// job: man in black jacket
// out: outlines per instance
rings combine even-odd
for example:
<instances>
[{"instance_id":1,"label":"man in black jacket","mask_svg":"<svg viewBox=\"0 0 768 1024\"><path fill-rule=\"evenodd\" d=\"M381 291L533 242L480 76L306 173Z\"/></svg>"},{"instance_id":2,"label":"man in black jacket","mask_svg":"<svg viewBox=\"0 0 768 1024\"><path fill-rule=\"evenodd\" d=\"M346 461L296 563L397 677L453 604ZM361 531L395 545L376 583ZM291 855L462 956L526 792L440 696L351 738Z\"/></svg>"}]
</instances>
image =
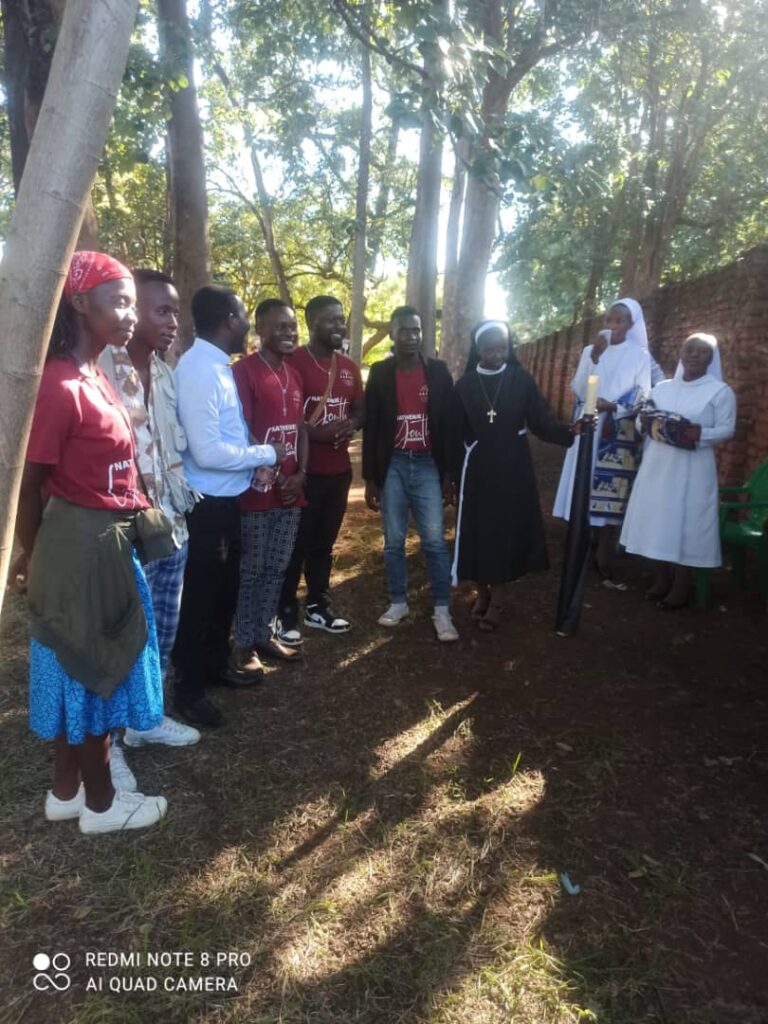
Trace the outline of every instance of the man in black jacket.
<instances>
[{"instance_id":1,"label":"man in black jacket","mask_svg":"<svg viewBox=\"0 0 768 1024\"><path fill-rule=\"evenodd\" d=\"M414 307L397 307L391 318L390 334L394 343L394 356L372 366L366 389L366 415L363 436L363 470L366 503L371 510L381 512L385 539L384 551L390 606L379 619L380 624L392 627L408 616L405 545L410 512L413 516L426 560L434 608L433 621L438 638L445 643L459 639L450 615L450 559L444 536L443 499L446 476L445 453L445 419L453 382L446 365L437 359L424 359L421 353L421 319Z\"/></svg>"}]
</instances>

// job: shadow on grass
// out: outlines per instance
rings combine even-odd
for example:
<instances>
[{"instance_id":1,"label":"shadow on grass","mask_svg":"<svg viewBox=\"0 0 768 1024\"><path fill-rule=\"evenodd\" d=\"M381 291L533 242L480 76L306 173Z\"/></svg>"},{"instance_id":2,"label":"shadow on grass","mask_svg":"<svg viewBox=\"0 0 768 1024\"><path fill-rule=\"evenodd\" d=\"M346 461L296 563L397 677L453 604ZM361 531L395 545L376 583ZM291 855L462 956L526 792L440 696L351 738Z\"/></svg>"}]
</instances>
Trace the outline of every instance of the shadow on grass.
<instances>
[{"instance_id":1,"label":"shadow on grass","mask_svg":"<svg viewBox=\"0 0 768 1024\"><path fill-rule=\"evenodd\" d=\"M495 636L481 637L468 621L468 597L458 598L459 645L434 643L421 559L410 556L416 594L411 622L387 633L374 624L384 599L377 542L378 523L355 508L345 532L333 600L356 621L347 637L307 637L305 665L274 670L258 692L220 694L229 725L194 749L141 751L129 756L142 788L169 794L170 817L159 829L96 840L80 837L72 823L47 824L39 813L50 767L39 743L25 731L23 656L6 660L0 738L3 809L2 954L3 1021L169 1021L394 1024L552 1024L593 1018L604 1024L651 1022L742 1024L763 1019L761 966L768 905L761 866L745 854L763 851L767 714L758 667L766 655L758 624L747 621L723 637L716 634L717 615L660 619L632 592L619 599L599 588L590 589L582 632L571 641L558 641L550 632L556 575L533 578L512 587L507 625ZM247 954L251 963L225 972L237 979L238 993L86 993L86 951L190 951L196 960L223 950ZM31 956L61 949L73 955L72 989L56 998L31 991ZM583 891L565 896L558 877L566 870ZM20 629L3 621L17 645Z\"/></svg>"}]
</instances>

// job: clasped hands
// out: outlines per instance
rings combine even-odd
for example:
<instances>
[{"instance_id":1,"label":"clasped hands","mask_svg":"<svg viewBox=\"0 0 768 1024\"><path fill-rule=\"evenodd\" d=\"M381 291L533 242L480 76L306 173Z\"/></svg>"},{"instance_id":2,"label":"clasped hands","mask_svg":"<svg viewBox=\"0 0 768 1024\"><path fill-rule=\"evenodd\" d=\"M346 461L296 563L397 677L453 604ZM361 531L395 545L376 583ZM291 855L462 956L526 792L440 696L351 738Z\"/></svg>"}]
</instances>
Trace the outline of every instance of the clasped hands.
<instances>
[{"instance_id":1,"label":"clasped hands","mask_svg":"<svg viewBox=\"0 0 768 1024\"><path fill-rule=\"evenodd\" d=\"M282 442L272 442L271 446L275 453L275 466L276 472L275 485L281 504L285 507L290 507L296 505L301 496L305 477L305 473L300 469L292 474L284 474L280 468L287 458L287 448Z\"/></svg>"},{"instance_id":2,"label":"clasped hands","mask_svg":"<svg viewBox=\"0 0 768 1024\"><path fill-rule=\"evenodd\" d=\"M356 426L348 419L336 420L314 427L311 435L313 440L331 444L336 450L351 441L356 431Z\"/></svg>"},{"instance_id":3,"label":"clasped hands","mask_svg":"<svg viewBox=\"0 0 768 1024\"><path fill-rule=\"evenodd\" d=\"M368 479L365 483L365 502L367 507L374 512L379 512L381 507L381 489L374 481ZM457 504L457 489L456 484L452 479L448 473L443 478L441 485L442 499L445 506Z\"/></svg>"},{"instance_id":4,"label":"clasped hands","mask_svg":"<svg viewBox=\"0 0 768 1024\"><path fill-rule=\"evenodd\" d=\"M684 444L697 444L701 439L702 428L700 424L689 422L685 422L681 427L678 437L680 442ZM643 434L649 434L651 430L652 418L648 413L640 413L640 423Z\"/></svg>"}]
</instances>

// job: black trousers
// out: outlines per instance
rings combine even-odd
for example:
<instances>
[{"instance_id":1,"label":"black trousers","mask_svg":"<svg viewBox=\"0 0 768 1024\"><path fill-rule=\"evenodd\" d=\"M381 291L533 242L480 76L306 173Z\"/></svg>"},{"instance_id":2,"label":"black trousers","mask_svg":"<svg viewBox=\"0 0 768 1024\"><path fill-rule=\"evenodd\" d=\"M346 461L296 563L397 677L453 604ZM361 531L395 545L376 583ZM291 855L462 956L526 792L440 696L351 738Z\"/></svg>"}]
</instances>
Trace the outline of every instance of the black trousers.
<instances>
[{"instance_id":1,"label":"black trousers","mask_svg":"<svg viewBox=\"0 0 768 1024\"><path fill-rule=\"evenodd\" d=\"M238 498L205 496L186 517L189 533L189 547L184 579L179 622L172 658L175 669L174 689L176 697L182 700L191 700L203 696L206 684L220 677L226 666L230 649L230 632L238 595L240 548L240 512Z\"/></svg>"},{"instance_id":2,"label":"black trousers","mask_svg":"<svg viewBox=\"0 0 768 1024\"><path fill-rule=\"evenodd\" d=\"M305 495L308 503L302 510L297 537L291 561L286 572L279 606L281 610L295 614L297 606L297 592L303 569L307 585L307 604L326 604L328 600L333 550L345 514L352 475L349 469L346 473L330 475L311 474L307 476L305 483Z\"/></svg>"}]
</instances>

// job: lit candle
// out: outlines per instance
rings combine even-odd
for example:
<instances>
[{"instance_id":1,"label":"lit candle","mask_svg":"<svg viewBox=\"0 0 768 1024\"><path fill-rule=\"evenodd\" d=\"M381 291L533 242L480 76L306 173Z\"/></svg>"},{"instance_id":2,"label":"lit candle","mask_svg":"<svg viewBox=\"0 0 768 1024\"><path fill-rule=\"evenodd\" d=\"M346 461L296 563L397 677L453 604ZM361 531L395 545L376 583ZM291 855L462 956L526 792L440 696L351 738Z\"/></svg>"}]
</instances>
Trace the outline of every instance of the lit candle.
<instances>
[{"instance_id":1,"label":"lit candle","mask_svg":"<svg viewBox=\"0 0 768 1024\"><path fill-rule=\"evenodd\" d=\"M598 392L599 376L595 375L589 375L587 382L587 387L584 411L584 416L591 416L595 415Z\"/></svg>"}]
</instances>

